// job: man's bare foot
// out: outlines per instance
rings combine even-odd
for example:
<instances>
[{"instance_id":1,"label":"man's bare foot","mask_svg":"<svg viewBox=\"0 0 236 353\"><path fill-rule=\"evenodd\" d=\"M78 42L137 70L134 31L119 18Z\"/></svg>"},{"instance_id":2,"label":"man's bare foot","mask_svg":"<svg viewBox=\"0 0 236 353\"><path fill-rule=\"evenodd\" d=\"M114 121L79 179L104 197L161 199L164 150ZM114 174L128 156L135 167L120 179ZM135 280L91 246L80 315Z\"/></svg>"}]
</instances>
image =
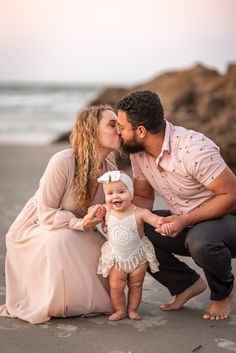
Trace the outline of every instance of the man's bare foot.
<instances>
[{"instance_id":1,"label":"man's bare foot","mask_svg":"<svg viewBox=\"0 0 236 353\"><path fill-rule=\"evenodd\" d=\"M177 310L181 309L186 302L193 297L203 292L207 287L206 281L202 278L200 277L195 283L186 289L181 293L175 296L175 298L170 302L166 304L161 304L160 308L165 311L170 311Z\"/></svg>"},{"instance_id":2,"label":"man's bare foot","mask_svg":"<svg viewBox=\"0 0 236 353\"><path fill-rule=\"evenodd\" d=\"M141 316L134 310L129 310L128 308L128 315L131 320L140 320L141 318Z\"/></svg>"},{"instance_id":3,"label":"man's bare foot","mask_svg":"<svg viewBox=\"0 0 236 353\"><path fill-rule=\"evenodd\" d=\"M109 321L117 321L122 319L126 317L127 315L126 311L120 310L115 311L112 315L111 314L108 318Z\"/></svg>"},{"instance_id":4,"label":"man's bare foot","mask_svg":"<svg viewBox=\"0 0 236 353\"><path fill-rule=\"evenodd\" d=\"M231 312L232 307L236 290L236 285L234 285L233 289L228 297L222 300L214 301L212 301L208 308L207 312L203 315L203 319L206 320L223 320L228 318Z\"/></svg>"}]
</instances>

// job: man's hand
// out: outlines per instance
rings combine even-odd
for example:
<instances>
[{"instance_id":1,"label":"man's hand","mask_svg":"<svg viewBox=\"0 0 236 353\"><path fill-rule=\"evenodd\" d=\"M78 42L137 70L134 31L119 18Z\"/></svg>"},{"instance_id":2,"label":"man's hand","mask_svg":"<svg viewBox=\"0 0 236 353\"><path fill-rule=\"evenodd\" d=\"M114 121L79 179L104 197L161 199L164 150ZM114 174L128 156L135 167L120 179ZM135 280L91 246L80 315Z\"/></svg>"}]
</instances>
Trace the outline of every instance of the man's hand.
<instances>
[{"instance_id":1,"label":"man's hand","mask_svg":"<svg viewBox=\"0 0 236 353\"><path fill-rule=\"evenodd\" d=\"M173 215L165 217L161 217L155 230L157 232L165 236L174 237L176 236L187 226L183 216ZM173 222L172 230L170 233L170 230L164 233L162 225L169 223L172 222Z\"/></svg>"}]
</instances>

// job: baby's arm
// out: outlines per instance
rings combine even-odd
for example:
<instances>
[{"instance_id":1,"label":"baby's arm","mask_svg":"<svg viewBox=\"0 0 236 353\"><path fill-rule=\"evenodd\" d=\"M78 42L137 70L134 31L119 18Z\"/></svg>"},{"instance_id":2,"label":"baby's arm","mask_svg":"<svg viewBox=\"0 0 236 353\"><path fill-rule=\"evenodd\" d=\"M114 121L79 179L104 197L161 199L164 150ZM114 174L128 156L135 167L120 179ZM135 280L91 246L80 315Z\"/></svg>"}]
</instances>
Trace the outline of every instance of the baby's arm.
<instances>
[{"instance_id":1,"label":"baby's arm","mask_svg":"<svg viewBox=\"0 0 236 353\"><path fill-rule=\"evenodd\" d=\"M137 210L138 215L141 217L142 221L151 225L156 228L158 226L159 222L162 217L156 215L147 209L139 208Z\"/></svg>"}]
</instances>

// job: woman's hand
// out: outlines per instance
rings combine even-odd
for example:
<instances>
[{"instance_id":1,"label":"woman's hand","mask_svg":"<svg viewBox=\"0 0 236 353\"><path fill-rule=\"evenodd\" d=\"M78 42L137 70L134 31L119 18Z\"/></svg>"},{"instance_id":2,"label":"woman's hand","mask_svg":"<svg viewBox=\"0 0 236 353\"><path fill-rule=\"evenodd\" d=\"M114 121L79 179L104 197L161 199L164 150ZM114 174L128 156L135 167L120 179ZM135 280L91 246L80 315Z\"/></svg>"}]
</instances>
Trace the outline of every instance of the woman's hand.
<instances>
[{"instance_id":1,"label":"woman's hand","mask_svg":"<svg viewBox=\"0 0 236 353\"><path fill-rule=\"evenodd\" d=\"M83 226L84 230L86 230L94 227L98 224L102 222L103 222L105 216L106 210L104 206L100 205L93 205L95 206L91 206L88 210L88 213L84 216L83 221Z\"/></svg>"}]
</instances>

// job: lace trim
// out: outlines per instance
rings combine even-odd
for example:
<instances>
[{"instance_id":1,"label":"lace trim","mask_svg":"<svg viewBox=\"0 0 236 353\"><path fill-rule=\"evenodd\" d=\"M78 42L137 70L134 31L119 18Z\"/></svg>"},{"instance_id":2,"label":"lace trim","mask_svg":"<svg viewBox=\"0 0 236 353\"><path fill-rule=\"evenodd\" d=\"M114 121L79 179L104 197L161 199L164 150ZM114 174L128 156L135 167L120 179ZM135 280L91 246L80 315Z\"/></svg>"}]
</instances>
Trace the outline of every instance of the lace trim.
<instances>
[{"instance_id":1,"label":"lace trim","mask_svg":"<svg viewBox=\"0 0 236 353\"><path fill-rule=\"evenodd\" d=\"M140 247L137 253L130 258L130 259L126 261L122 261L116 256L115 255L113 262L112 260L112 265L115 266L116 269L125 271L126 272L131 272L139 266L146 258L145 254L142 247Z\"/></svg>"},{"instance_id":2,"label":"lace trim","mask_svg":"<svg viewBox=\"0 0 236 353\"><path fill-rule=\"evenodd\" d=\"M154 248L152 244L145 235L142 239L142 245L139 249L138 254L137 252L133 255L131 259L125 261L118 258L112 254L108 242L104 243L101 250L102 254L99 260L98 268L96 273L103 275L104 278L108 277L110 269L114 266L117 270L122 270L127 273L129 273L136 269L140 265L145 262L147 262L150 269L152 273L159 271L158 265L159 265L156 258Z\"/></svg>"}]
</instances>

